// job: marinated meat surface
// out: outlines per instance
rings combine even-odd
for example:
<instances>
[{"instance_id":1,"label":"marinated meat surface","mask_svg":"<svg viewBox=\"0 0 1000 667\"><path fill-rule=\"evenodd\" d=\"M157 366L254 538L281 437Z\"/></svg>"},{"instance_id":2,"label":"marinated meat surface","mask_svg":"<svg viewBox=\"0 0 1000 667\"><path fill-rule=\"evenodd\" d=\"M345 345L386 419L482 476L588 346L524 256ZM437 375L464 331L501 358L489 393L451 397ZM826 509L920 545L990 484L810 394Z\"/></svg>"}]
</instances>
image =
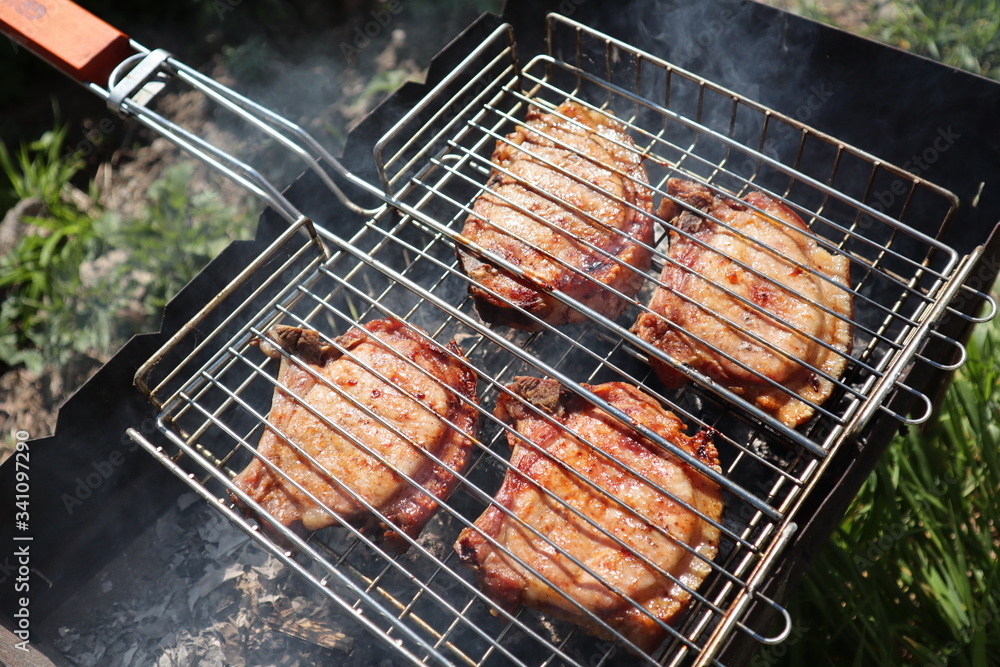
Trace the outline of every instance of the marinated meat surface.
<instances>
[{"instance_id":1,"label":"marinated meat surface","mask_svg":"<svg viewBox=\"0 0 1000 667\"><path fill-rule=\"evenodd\" d=\"M723 508L719 486L604 411L564 389L555 380L521 377L508 387L515 396L501 395L494 414L517 431L507 436L513 450L509 469L492 504L473 525L462 532L454 546L461 560L472 566L479 586L506 610L525 605L578 624L599 637L609 635L589 614L593 614L646 652L656 648L668 632L659 622L672 623L692 597L680 584L695 590L711 571L710 561L716 556L719 530L705 519L718 522ZM717 453L706 430L689 438L678 418L633 385L617 382L588 387L600 398L718 471ZM532 573L529 567L541 574L547 582Z\"/></svg>"},{"instance_id":2,"label":"marinated meat surface","mask_svg":"<svg viewBox=\"0 0 1000 667\"><path fill-rule=\"evenodd\" d=\"M471 280L470 291L483 320L524 329L542 328L524 313L531 313L552 326L587 320L587 316L544 291L554 288L613 320L622 312L628 302L607 288L612 288L630 299L636 294L650 265L653 236L652 201L646 173L631 138L609 112L597 112L569 100L548 114L533 106L527 112L526 121L504 140L497 141L492 157L494 167L486 190L477 198L462 231L464 237L523 270L529 279L523 280L460 247L458 260Z\"/></svg>"},{"instance_id":3,"label":"marinated meat surface","mask_svg":"<svg viewBox=\"0 0 1000 667\"><path fill-rule=\"evenodd\" d=\"M668 257L660 278L663 286L656 289L647 311L638 318L632 330L678 363L695 368L793 428L808 420L834 390L834 381L844 372L853 342L853 302L849 287L850 260L844 255L831 254L819 246L814 235L791 209L762 192L752 192L741 201L717 195L706 186L681 179L668 180L668 193L701 215L665 198L658 213L672 224ZM667 363L653 357L650 362L660 379L671 388L685 383L686 376Z\"/></svg>"},{"instance_id":4,"label":"marinated meat surface","mask_svg":"<svg viewBox=\"0 0 1000 667\"><path fill-rule=\"evenodd\" d=\"M354 328L336 340L348 354L324 343L316 331L279 325L259 344L264 354L281 360L268 421L272 426L262 434L255 458L233 481L268 513L263 522L278 522L302 534L334 524L336 514L398 552L409 546L400 532L415 538L437 509L437 501L446 499L457 483L455 475L426 456L431 452L456 473L464 471L471 457L478 421L475 375L462 360L462 352L453 340L448 347L454 357L398 320L385 319ZM387 525L352 496L352 492L381 512L392 525ZM293 485L293 481L316 497L322 506ZM282 473L274 472L260 457L274 464ZM401 473L410 477L423 491L404 480Z\"/></svg>"}]
</instances>

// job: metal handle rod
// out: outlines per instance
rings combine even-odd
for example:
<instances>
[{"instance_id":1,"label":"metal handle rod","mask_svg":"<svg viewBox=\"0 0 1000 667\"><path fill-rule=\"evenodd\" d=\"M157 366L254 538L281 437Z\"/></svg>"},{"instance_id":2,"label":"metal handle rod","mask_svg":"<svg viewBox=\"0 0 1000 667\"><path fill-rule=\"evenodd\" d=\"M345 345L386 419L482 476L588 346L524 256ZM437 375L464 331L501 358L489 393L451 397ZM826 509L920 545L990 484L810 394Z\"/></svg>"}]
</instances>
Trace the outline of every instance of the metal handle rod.
<instances>
[{"instance_id":1,"label":"metal handle rod","mask_svg":"<svg viewBox=\"0 0 1000 667\"><path fill-rule=\"evenodd\" d=\"M121 111L132 116L142 124L207 164L257 196L278 213L290 224L296 224L305 217L284 195L257 170L210 143L171 122L145 106L132 104L128 98L122 101Z\"/></svg>"},{"instance_id":2,"label":"metal handle rod","mask_svg":"<svg viewBox=\"0 0 1000 667\"><path fill-rule=\"evenodd\" d=\"M320 164L324 162L349 183L391 204L395 202L388 192L388 181L382 173L384 190L351 172L317 140L301 126L190 67L159 50L151 51L133 40L130 44L145 58L135 63L133 71L139 70L140 76L116 80L117 68L109 80L108 104L117 111L134 116L152 129L211 165L217 166L220 160L235 167L238 173L257 173L251 167L161 117L154 127L146 121L155 114L133 98L156 73L164 72L171 74L204 94L219 105L267 135L304 162L339 200L353 212L369 217L381 208L363 208L352 201ZM420 112L462 73L466 65L474 61L502 34L513 40L509 24L499 27L426 95L396 126L403 125ZM277 200L280 210L287 211L289 204L274 196L273 187L262 178L254 177L252 191L259 195L262 188L271 195L263 199L271 206ZM232 169L222 169L227 176L234 177ZM247 186L247 180L236 178L241 185ZM376 153L381 158L381 145ZM380 174L385 168L379 163Z\"/></svg>"},{"instance_id":3,"label":"metal handle rod","mask_svg":"<svg viewBox=\"0 0 1000 667\"><path fill-rule=\"evenodd\" d=\"M271 137L306 163L309 167L337 197L342 203L354 212L366 216L373 215L379 208L367 209L353 203L319 163L322 159L341 175L357 185L377 195L379 191L366 182L352 174L310 134L297 124L174 59L170 59L169 64L174 70L177 77L199 90L221 106L245 120ZM288 137L282 130L294 136L298 142Z\"/></svg>"}]
</instances>

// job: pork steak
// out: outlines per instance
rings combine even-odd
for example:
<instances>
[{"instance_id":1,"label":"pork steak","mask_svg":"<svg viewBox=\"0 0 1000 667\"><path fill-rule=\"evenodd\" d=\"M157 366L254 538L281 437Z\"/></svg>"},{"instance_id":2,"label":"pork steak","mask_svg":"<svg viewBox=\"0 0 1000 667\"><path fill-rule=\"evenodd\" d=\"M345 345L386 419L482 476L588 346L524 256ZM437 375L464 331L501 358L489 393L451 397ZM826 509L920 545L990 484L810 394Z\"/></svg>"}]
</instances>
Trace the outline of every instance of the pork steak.
<instances>
[{"instance_id":1,"label":"pork steak","mask_svg":"<svg viewBox=\"0 0 1000 667\"><path fill-rule=\"evenodd\" d=\"M834 381L844 372L853 344L853 301L849 286L850 261L846 255L828 252L793 210L764 192L750 192L743 201L719 195L703 184L670 178L667 191L676 201L665 197L658 213L672 224L668 257L649 305L631 329L677 363L694 368L793 428L808 420L835 389ZM673 366L653 356L650 364L667 387L681 386L688 378Z\"/></svg>"},{"instance_id":2,"label":"pork steak","mask_svg":"<svg viewBox=\"0 0 1000 667\"><path fill-rule=\"evenodd\" d=\"M521 377L508 387L513 395L501 395L494 414L517 431L507 435L513 450L510 468L493 502L471 527L461 533L455 547L460 559L474 568L478 585L505 610L524 605L578 624L600 637L610 636L598 618L647 653L655 649L668 633L661 623L672 623L689 602L692 593L710 572L717 550L722 502L719 486L616 418L566 390L555 380ZM688 437L681 422L654 399L630 384L615 382L587 387L602 399L714 469L718 469L717 453L707 431Z\"/></svg>"},{"instance_id":3,"label":"pork steak","mask_svg":"<svg viewBox=\"0 0 1000 667\"><path fill-rule=\"evenodd\" d=\"M476 376L466 363L458 346L452 340L447 352L416 329L392 318L357 326L335 340L346 352L324 343L316 331L286 326L275 327L259 345L265 354L281 360L267 427L261 437L254 458L233 482L267 513L259 518L266 524L279 523L302 535L336 523L337 515L395 551L404 551L409 545L400 532L414 538L458 483L453 471L461 474L469 464L478 423ZM384 515L386 522L363 506L362 499ZM436 456L445 466L432 461L428 454ZM416 486L403 479L403 473L412 479Z\"/></svg>"},{"instance_id":4,"label":"pork steak","mask_svg":"<svg viewBox=\"0 0 1000 667\"><path fill-rule=\"evenodd\" d=\"M492 157L494 167L486 188L476 200L462 231L463 237L525 271L524 280L459 245L458 254L461 266L470 279L469 289L481 317L487 322L531 330L542 328L529 314L552 326L584 321L588 316L545 291L557 289L584 305L614 320L641 287L650 263L653 237L652 198L641 157L621 123L609 115L568 100L549 114L532 105L523 124L503 140L497 141Z\"/></svg>"}]
</instances>

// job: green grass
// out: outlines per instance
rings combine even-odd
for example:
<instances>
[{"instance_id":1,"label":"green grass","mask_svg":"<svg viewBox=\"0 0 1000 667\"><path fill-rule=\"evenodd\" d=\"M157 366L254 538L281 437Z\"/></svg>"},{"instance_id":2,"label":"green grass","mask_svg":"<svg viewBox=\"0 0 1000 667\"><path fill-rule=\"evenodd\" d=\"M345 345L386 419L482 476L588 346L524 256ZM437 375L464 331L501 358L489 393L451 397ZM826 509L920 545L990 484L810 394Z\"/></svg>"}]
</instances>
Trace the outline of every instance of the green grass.
<instances>
[{"instance_id":1,"label":"green grass","mask_svg":"<svg viewBox=\"0 0 1000 667\"><path fill-rule=\"evenodd\" d=\"M7 202L35 198L45 206L41 215L24 219L33 227L0 261L0 366L25 366L34 371L66 365L76 354L103 358L136 332L153 328L166 302L233 238L246 238L253 225L249 197L243 206L226 205L211 191L196 193L190 186L194 167L187 163L168 168L146 193L147 202L137 219L125 219L97 205L98 195L91 182L88 197L71 196L73 178L78 178L82 162L64 149L65 128L58 128L13 152L0 144L0 167L7 184L2 195ZM80 267L95 267L109 257L117 258L83 278Z\"/></svg>"},{"instance_id":2,"label":"green grass","mask_svg":"<svg viewBox=\"0 0 1000 667\"><path fill-rule=\"evenodd\" d=\"M893 17L875 21L868 34L883 41L948 64L993 78L1000 78L1000 0L975 0L969 3L958 0L920 0L916 2L901 2L897 0L892 3L895 11Z\"/></svg>"},{"instance_id":3,"label":"green grass","mask_svg":"<svg viewBox=\"0 0 1000 667\"><path fill-rule=\"evenodd\" d=\"M798 596L789 605L796 623L811 630L788 649L788 664L897 665L999 665L1000 657L1000 415L1000 319L977 328L969 345L969 359L947 392L940 414L931 425L896 439L865 484L832 539L812 567Z\"/></svg>"},{"instance_id":4,"label":"green grass","mask_svg":"<svg viewBox=\"0 0 1000 667\"><path fill-rule=\"evenodd\" d=\"M248 194L240 206L228 205L212 190L193 193L190 185L194 171L194 163L186 162L168 168L160 179L154 182L147 191L142 214L135 220L125 220L108 211L95 222L100 237L106 246L126 250L131 254L130 260L124 263L121 275L128 275L133 268L138 267L151 276L151 280L144 283L144 302L150 314L158 314L173 295L233 240L248 238L255 218L256 202ZM110 276L112 283L123 279Z\"/></svg>"},{"instance_id":5,"label":"green grass","mask_svg":"<svg viewBox=\"0 0 1000 667\"><path fill-rule=\"evenodd\" d=\"M929 427L896 439L866 483L790 605L797 633L781 651L768 650L753 664L828 665L1000 665L1000 572L998 548L1000 477L1000 321L979 327L969 345L970 357L947 394L941 413ZM65 129L58 129L13 152L0 147L0 209L29 196L43 201L47 213L32 221L38 228L0 261L0 364L55 365L74 354L96 354L112 349L134 331L151 327L164 302L233 237L245 237L251 225L250 208L228 207L213 195L192 193L190 165L172 169L149 190L147 207L135 221L89 207L85 210L67 192L72 181L80 179L81 162L64 151ZM1000 1L923 0L896 4L896 18L878 20L867 33L884 41L984 75L1000 78ZM81 282L80 265L116 249L128 253L128 261L93 282ZM129 267L142 266L153 280L140 279ZM398 83L390 72L373 87ZM138 303L139 321L122 317ZM808 14L820 19L817 2L807 3Z\"/></svg>"},{"instance_id":6,"label":"green grass","mask_svg":"<svg viewBox=\"0 0 1000 667\"><path fill-rule=\"evenodd\" d=\"M0 361L10 366L26 364L36 369L41 365L42 350L49 341L47 323L54 313L66 308L79 286L79 265L92 250L95 242L92 212L82 210L80 202L69 194L70 182L83 165L77 155L64 156L65 125L45 134L37 141L24 145L14 154L0 143L0 168L9 185L4 198L8 201L36 198L44 208L43 215L25 218L24 222L34 226L34 230L22 238L12 250L0 259Z\"/></svg>"},{"instance_id":7,"label":"green grass","mask_svg":"<svg viewBox=\"0 0 1000 667\"><path fill-rule=\"evenodd\" d=\"M841 26L859 31L866 36L965 70L1000 80L1000 0L890 0L885 3L865 2L862 6L878 8L870 24L861 28L853 26ZM827 9L829 3L818 0L798 0L792 7L796 13L815 20L837 25L837 17Z\"/></svg>"}]
</instances>

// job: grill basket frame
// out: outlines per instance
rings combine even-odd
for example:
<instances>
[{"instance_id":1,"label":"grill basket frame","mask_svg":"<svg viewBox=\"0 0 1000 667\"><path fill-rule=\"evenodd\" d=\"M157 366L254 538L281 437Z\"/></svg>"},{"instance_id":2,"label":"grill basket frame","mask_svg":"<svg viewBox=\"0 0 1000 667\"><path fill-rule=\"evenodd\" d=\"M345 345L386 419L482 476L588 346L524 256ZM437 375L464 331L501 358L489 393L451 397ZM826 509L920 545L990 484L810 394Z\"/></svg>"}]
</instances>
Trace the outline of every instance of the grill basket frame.
<instances>
[{"instance_id":1,"label":"grill basket frame","mask_svg":"<svg viewBox=\"0 0 1000 667\"><path fill-rule=\"evenodd\" d=\"M549 20L549 52L520 65L508 27L495 31L483 59L433 91L377 143L375 155L386 202L350 240L321 225L298 220L207 308L228 315L205 331L199 318L161 349L137 374L138 383L160 407L159 426L170 445L158 446L134 430L128 434L256 540L408 660L478 665L523 659L509 648L515 633L545 647L548 661L585 662L596 654L605 665L625 653L563 625L553 630L534 611L499 617L490 632L489 603L453 555L428 548L419 538L407 556L395 559L348 526L325 530L306 541L287 533L298 555L286 551L230 506L231 478L252 453L263 426L278 367L253 350L251 341L279 322L320 329L329 343L351 323L389 315L425 329L440 344L456 336L481 375L483 419L487 423L497 391L516 374L549 375L589 397L579 382L605 381L627 368L643 368L645 351L627 331L629 316L593 328L529 334L490 329L478 321L469 299L457 305L449 298L463 279L454 259L453 244L485 175L492 145L514 128L529 101L555 106L566 92L627 122L651 163L669 163L650 179L660 196L668 173L696 178L734 194L763 186L792 205L833 250L847 253L866 280L897 285L869 329L872 339L855 351L853 375L832 412L795 432L703 378L678 394L665 394L648 374L624 374L691 424L719 428L697 413L707 403L716 421L735 406L735 426L720 427L727 454L722 477L727 497L727 546L666 646L644 659L653 664L712 664L731 632L746 632L760 641L780 641L791 627L770 638L755 631L744 614L754 600L775 606L757 591L795 531L797 511L834 453L849 444L880 409L914 424L930 415L930 400L919 418L902 416L915 393L899 380L914 363L931 362L919 353L958 293L977 255L962 256L936 240L953 217L958 198L931 183L572 20L553 15ZM482 503L504 469L503 430L494 423L479 440L479 457L467 477L491 466L492 487L466 483L467 503ZM907 183L897 210L878 211L871 196L886 183ZM438 513L451 522L445 547L478 512L448 503ZM419 610L428 604L448 615L439 624ZM484 359L500 359L502 370L483 373ZM575 355L590 359L593 368L579 373ZM806 157L822 154L825 173ZM654 283L663 260L661 254L647 282ZM916 267L914 276L904 276L896 266ZM883 298L860 289L856 298ZM667 232L659 225L656 248ZM929 200L941 214L927 214ZM785 189L772 183L787 177Z\"/></svg>"}]
</instances>

